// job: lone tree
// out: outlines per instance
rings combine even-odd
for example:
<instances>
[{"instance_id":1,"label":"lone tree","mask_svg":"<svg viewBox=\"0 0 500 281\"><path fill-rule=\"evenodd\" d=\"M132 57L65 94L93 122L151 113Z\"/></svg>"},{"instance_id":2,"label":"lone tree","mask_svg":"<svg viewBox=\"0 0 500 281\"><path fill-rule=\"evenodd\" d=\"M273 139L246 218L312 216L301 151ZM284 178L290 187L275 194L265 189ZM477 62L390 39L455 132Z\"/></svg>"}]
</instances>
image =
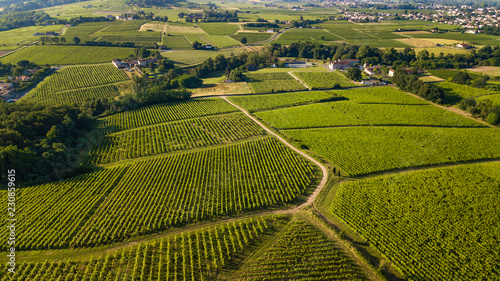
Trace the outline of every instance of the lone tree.
<instances>
[{"instance_id":1,"label":"lone tree","mask_svg":"<svg viewBox=\"0 0 500 281\"><path fill-rule=\"evenodd\" d=\"M200 42L196 41L192 44L193 49L197 49L201 48L202 44Z\"/></svg>"},{"instance_id":2,"label":"lone tree","mask_svg":"<svg viewBox=\"0 0 500 281\"><path fill-rule=\"evenodd\" d=\"M240 41L242 44L246 44L247 43L247 39L248 38L244 37L240 39Z\"/></svg>"},{"instance_id":3,"label":"lone tree","mask_svg":"<svg viewBox=\"0 0 500 281\"><path fill-rule=\"evenodd\" d=\"M465 72L463 71L459 71L455 73L452 78L451 81L452 82L460 84L469 84L471 79L469 75Z\"/></svg>"},{"instance_id":4,"label":"lone tree","mask_svg":"<svg viewBox=\"0 0 500 281\"><path fill-rule=\"evenodd\" d=\"M79 46L79 44L81 41L79 37L74 37L73 40L77 46L78 44Z\"/></svg>"},{"instance_id":5,"label":"lone tree","mask_svg":"<svg viewBox=\"0 0 500 281\"><path fill-rule=\"evenodd\" d=\"M362 74L360 69L356 67L352 67L348 68L346 76L348 79L356 81L360 81L362 78Z\"/></svg>"}]
</instances>

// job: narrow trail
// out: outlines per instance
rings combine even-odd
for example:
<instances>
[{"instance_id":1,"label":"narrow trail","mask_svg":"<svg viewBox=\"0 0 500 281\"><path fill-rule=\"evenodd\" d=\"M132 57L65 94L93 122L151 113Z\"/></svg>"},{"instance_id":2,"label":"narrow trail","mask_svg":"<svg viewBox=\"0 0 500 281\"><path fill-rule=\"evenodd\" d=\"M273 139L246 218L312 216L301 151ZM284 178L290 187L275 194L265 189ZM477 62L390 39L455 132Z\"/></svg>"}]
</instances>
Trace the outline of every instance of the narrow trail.
<instances>
[{"instance_id":1,"label":"narrow trail","mask_svg":"<svg viewBox=\"0 0 500 281\"><path fill-rule=\"evenodd\" d=\"M293 74L294 73L290 71L290 72L287 73L292 76L295 79L304 86L310 91L311 91L311 88L308 86L306 84Z\"/></svg>"},{"instance_id":2,"label":"narrow trail","mask_svg":"<svg viewBox=\"0 0 500 281\"><path fill-rule=\"evenodd\" d=\"M224 96L223 99L230 104L242 112L266 131L287 146L300 155L306 158L321 168L322 172L322 178L320 182L312 194L311 194L306 202L295 208L296 210L301 209L312 204L324 186L326 185L328 177L328 171L326 167L322 164L310 156L293 146L284 139L275 133L265 126L254 117L247 112L247 111L235 104L230 101Z\"/></svg>"}]
</instances>

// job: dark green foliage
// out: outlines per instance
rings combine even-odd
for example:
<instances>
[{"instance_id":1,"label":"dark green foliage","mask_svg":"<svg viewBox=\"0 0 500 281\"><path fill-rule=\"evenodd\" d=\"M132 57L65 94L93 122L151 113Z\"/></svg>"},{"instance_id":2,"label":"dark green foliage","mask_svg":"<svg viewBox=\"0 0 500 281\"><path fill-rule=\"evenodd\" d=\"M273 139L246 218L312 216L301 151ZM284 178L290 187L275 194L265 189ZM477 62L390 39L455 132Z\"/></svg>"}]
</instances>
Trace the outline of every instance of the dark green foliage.
<instances>
[{"instance_id":1,"label":"dark green foliage","mask_svg":"<svg viewBox=\"0 0 500 281\"><path fill-rule=\"evenodd\" d=\"M7 169L16 169L19 180L47 180L56 178L55 170L67 167L71 154L82 148L86 143L83 133L93 128L94 124L93 120L83 113L80 109L73 107L48 107L26 103L22 104L9 104L1 103L0 108L0 161L2 180L4 179Z\"/></svg>"},{"instance_id":2,"label":"dark green foliage","mask_svg":"<svg viewBox=\"0 0 500 281\"><path fill-rule=\"evenodd\" d=\"M228 77L231 80L237 82L242 81L243 78L242 71L238 69L232 69Z\"/></svg>"},{"instance_id":3,"label":"dark green foliage","mask_svg":"<svg viewBox=\"0 0 500 281\"><path fill-rule=\"evenodd\" d=\"M458 84L468 85L469 84L471 79L469 75L465 72L463 71L459 71L455 73L450 81Z\"/></svg>"},{"instance_id":4,"label":"dark green foliage","mask_svg":"<svg viewBox=\"0 0 500 281\"><path fill-rule=\"evenodd\" d=\"M360 81L362 78L362 74L360 69L356 67L352 67L348 68L346 76L348 79L356 81Z\"/></svg>"},{"instance_id":5,"label":"dark green foliage","mask_svg":"<svg viewBox=\"0 0 500 281\"><path fill-rule=\"evenodd\" d=\"M425 84L420 80L419 80L417 75L408 75L404 69L397 69L393 79L394 84L404 91L413 93L423 98L431 101L437 103L441 103L444 96L443 90L431 84Z\"/></svg>"},{"instance_id":6,"label":"dark green foliage","mask_svg":"<svg viewBox=\"0 0 500 281\"><path fill-rule=\"evenodd\" d=\"M172 83L173 85L177 85L181 88L198 88L202 86L203 85L203 81L201 79L194 75L182 75L173 80Z\"/></svg>"}]
</instances>

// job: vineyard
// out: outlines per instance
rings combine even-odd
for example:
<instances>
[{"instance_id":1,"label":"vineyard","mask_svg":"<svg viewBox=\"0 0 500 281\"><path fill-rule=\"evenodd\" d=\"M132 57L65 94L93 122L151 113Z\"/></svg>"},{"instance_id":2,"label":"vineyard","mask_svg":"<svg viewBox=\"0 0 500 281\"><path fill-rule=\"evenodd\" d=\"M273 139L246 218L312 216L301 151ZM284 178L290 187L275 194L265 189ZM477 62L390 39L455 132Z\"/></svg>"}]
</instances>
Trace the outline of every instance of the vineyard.
<instances>
[{"instance_id":1,"label":"vineyard","mask_svg":"<svg viewBox=\"0 0 500 281\"><path fill-rule=\"evenodd\" d=\"M86 97L104 97L116 95L117 90L112 86L104 88L82 89L81 90L63 93L57 93L71 90L108 84L124 81L129 79L125 72L116 68L110 64L104 64L100 65L78 66L63 68L47 78L34 89L27 94L25 100L34 100L46 104L66 104L71 103L76 100L78 102L84 101ZM97 96L101 94L105 96Z\"/></svg>"},{"instance_id":2,"label":"vineyard","mask_svg":"<svg viewBox=\"0 0 500 281\"><path fill-rule=\"evenodd\" d=\"M249 44L264 41L269 39L275 34L273 33L262 33L244 32L240 32L234 35L231 35L231 37L239 42L242 38L246 38L247 40L247 44Z\"/></svg>"},{"instance_id":3,"label":"vineyard","mask_svg":"<svg viewBox=\"0 0 500 281\"><path fill-rule=\"evenodd\" d=\"M105 255L83 261L76 261L68 260L57 262L50 261L25 263L19 264L16 270L17 280L166 280L191 281L216 280L222 271L239 262L247 254L249 247L260 244L268 236L273 234L289 218L276 216L265 216L226 223L212 227L207 227L196 230L174 235L114 251ZM6 265L0 269L1 281L11 280L6 271Z\"/></svg>"},{"instance_id":4,"label":"vineyard","mask_svg":"<svg viewBox=\"0 0 500 281\"><path fill-rule=\"evenodd\" d=\"M348 101L336 101L323 103L306 105L255 113L256 115L274 127L280 129L290 129L347 126L368 125L385 125L432 126L475 127L485 127L482 124L472 120L439 108L432 105L408 105L386 104L359 104Z\"/></svg>"},{"instance_id":5,"label":"vineyard","mask_svg":"<svg viewBox=\"0 0 500 281\"><path fill-rule=\"evenodd\" d=\"M302 221L296 220L289 225L284 233L260 256L246 268L244 273L239 276L237 280L245 281L248 280L362 280L363 277L360 271L338 247L335 243L329 240L315 228Z\"/></svg>"},{"instance_id":6,"label":"vineyard","mask_svg":"<svg viewBox=\"0 0 500 281\"><path fill-rule=\"evenodd\" d=\"M334 72L294 72L294 75L304 82L309 88L314 89L328 89L335 88L337 85L341 87L352 87L357 85L348 79L342 74L336 71Z\"/></svg>"},{"instance_id":7,"label":"vineyard","mask_svg":"<svg viewBox=\"0 0 500 281\"><path fill-rule=\"evenodd\" d=\"M249 73L245 74L245 76L249 82L250 87L254 93L267 93L284 92L293 91L306 90L306 87L296 80L290 75L288 73L280 72L275 72L271 73Z\"/></svg>"},{"instance_id":8,"label":"vineyard","mask_svg":"<svg viewBox=\"0 0 500 281\"><path fill-rule=\"evenodd\" d=\"M403 104L408 105L429 104L426 101L416 98L398 90L392 87L372 87L368 88L363 88L344 90L336 90L332 92L346 98L353 102L363 104L367 103L384 104Z\"/></svg>"},{"instance_id":9,"label":"vineyard","mask_svg":"<svg viewBox=\"0 0 500 281\"><path fill-rule=\"evenodd\" d=\"M241 113L236 113L167 123L158 125L105 135L99 141L97 146L94 146L86 161L89 164L101 164L139 157L149 156L151 155L218 144L224 144L258 135L262 135L263 131L261 127Z\"/></svg>"},{"instance_id":10,"label":"vineyard","mask_svg":"<svg viewBox=\"0 0 500 281\"><path fill-rule=\"evenodd\" d=\"M498 253L500 243L498 217L500 211L498 190L500 179L500 165L496 163L489 163L428 170L387 176L341 184L331 207L331 212L354 230L399 268L408 280L496 280L498 276L498 267L500 260Z\"/></svg>"},{"instance_id":11,"label":"vineyard","mask_svg":"<svg viewBox=\"0 0 500 281\"><path fill-rule=\"evenodd\" d=\"M41 87L30 92L22 98L25 101L31 101L42 104L56 106L76 104L81 104L87 100L91 99L100 98L109 98L119 96L120 94L117 87L114 85L106 85L102 86L99 86L60 92L54 92L48 87Z\"/></svg>"},{"instance_id":12,"label":"vineyard","mask_svg":"<svg viewBox=\"0 0 500 281\"><path fill-rule=\"evenodd\" d=\"M495 94L495 92L489 90L476 88L469 86L457 84L449 82L441 82L435 84L440 88L444 90L445 92L444 102L448 104L453 104L464 98L475 97L490 95Z\"/></svg>"},{"instance_id":13,"label":"vineyard","mask_svg":"<svg viewBox=\"0 0 500 281\"><path fill-rule=\"evenodd\" d=\"M238 110L222 99L203 99L201 100L195 100L175 102L146 106L112 115L101 119L101 128L107 133L130 129L155 124L178 120L232 112Z\"/></svg>"},{"instance_id":14,"label":"vineyard","mask_svg":"<svg viewBox=\"0 0 500 281\"><path fill-rule=\"evenodd\" d=\"M119 241L134 236L165 230L174 227L254 210L284 205L293 202L314 184L318 175L314 167L273 138L269 137L222 147L135 161L129 165L122 166L50 184L24 188L20 193L17 204L22 205L19 212L24 220L18 222L19 249L46 249L95 246ZM59 216L64 213L64 222Z\"/></svg>"},{"instance_id":15,"label":"vineyard","mask_svg":"<svg viewBox=\"0 0 500 281\"><path fill-rule=\"evenodd\" d=\"M485 128L444 128L422 127L348 127L344 128L309 129L305 130L287 130L285 134L306 145L335 164L348 174L352 176L403 168L448 163L453 163L483 159L494 159L500 157L500 134L497 129Z\"/></svg>"},{"instance_id":16,"label":"vineyard","mask_svg":"<svg viewBox=\"0 0 500 281\"><path fill-rule=\"evenodd\" d=\"M239 105L246 110L251 112L256 111L273 109L282 107L286 107L296 105L312 102L317 102L321 101L330 100L337 98L336 93L318 92L313 91L311 92L287 93L282 94L268 95L242 96L238 97L228 97L229 100Z\"/></svg>"}]
</instances>

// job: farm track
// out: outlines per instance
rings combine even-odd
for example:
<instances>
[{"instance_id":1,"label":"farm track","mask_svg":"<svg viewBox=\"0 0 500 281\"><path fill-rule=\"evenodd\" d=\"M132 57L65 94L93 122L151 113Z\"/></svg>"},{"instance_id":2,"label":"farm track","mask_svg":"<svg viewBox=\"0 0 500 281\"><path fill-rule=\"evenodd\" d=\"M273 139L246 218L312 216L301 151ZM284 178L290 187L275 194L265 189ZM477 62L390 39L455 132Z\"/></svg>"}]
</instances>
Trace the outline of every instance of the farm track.
<instances>
[{"instance_id":1,"label":"farm track","mask_svg":"<svg viewBox=\"0 0 500 281\"><path fill-rule=\"evenodd\" d=\"M311 88L297 77L293 74L294 73L290 71L290 72L287 73L292 76L295 79L303 85L310 91L311 91Z\"/></svg>"}]
</instances>

